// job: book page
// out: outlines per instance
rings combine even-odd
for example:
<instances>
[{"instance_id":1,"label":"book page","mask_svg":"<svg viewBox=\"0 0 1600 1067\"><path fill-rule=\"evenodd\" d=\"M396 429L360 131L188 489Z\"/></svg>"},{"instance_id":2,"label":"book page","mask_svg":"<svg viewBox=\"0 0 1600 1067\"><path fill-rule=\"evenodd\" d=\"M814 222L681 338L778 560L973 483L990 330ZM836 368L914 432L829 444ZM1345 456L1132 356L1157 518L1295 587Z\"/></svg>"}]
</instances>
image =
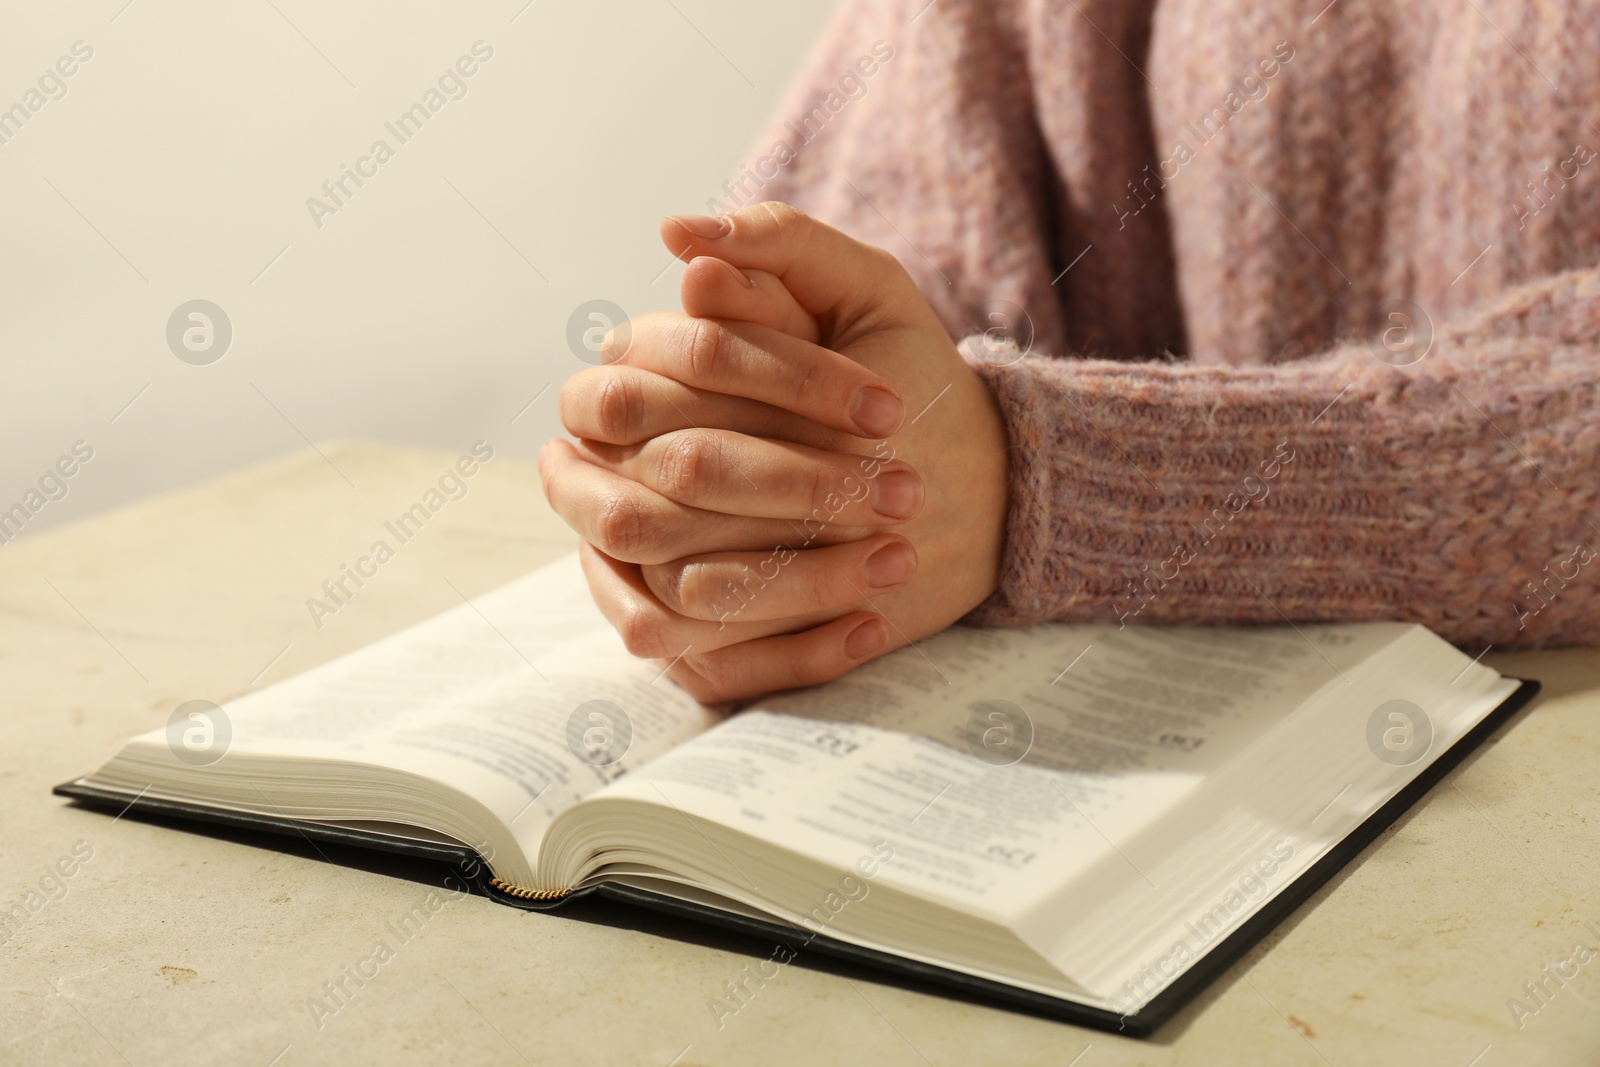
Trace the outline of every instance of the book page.
<instances>
[{"instance_id":1,"label":"book page","mask_svg":"<svg viewBox=\"0 0 1600 1067\"><path fill-rule=\"evenodd\" d=\"M155 731L130 741L128 755L169 766L212 794L235 776L230 795L241 806L270 815L338 820L356 817L415 822L450 833L436 800L356 785L350 771L306 770L285 780L283 770L269 770L272 760L340 761L421 776L470 797L506 826L531 866L544 828L554 816L583 797L713 725L720 718L661 677L658 668L630 657L589 596L575 555L407 630L323 666L223 706L233 734L223 757L209 767L187 768L172 757L166 731ZM480 852L489 842L468 840Z\"/></svg>"},{"instance_id":2,"label":"book page","mask_svg":"<svg viewBox=\"0 0 1600 1067\"><path fill-rule=\"evenodd\" d=\"M1322 687L1405 631L1405 626L1371 624L1303 629L1125 629L1052 625L1007 632L955 628L859 669L838 682L761 702L609 788L607 793L674 805L828 862L847 864L873 839L893 841L897 855L884 875L900 887L965 911L1005 921L1098 863L1123 861L1118 846L1188 797L1205 778Z\"/></svg>"},{"instance_id":3,"label":"book page","mask_svg":"<svg viewBox=\"0 0 1600 1067\"><path fill-rule=\"evenodd\" d=\"M1415 626L1348 676L1324 688L1232 767L1208 780L1203 803L1187 804L1134 839L1118 841L1124 853L1141 865L1140 877L1111 865L1038 901L1015 931L1090 987L1115 990L1130 1011L1162 989L1186 964L1203 956L1331 850L1515 691L1520 683L1487 668L1471 666L1466 655L1423 628ZM1371 720L1390 726L1385 709L1408 705L1422 735L1412 756L1396 755L1368 733Z\"/></svg>"}]
</instances>

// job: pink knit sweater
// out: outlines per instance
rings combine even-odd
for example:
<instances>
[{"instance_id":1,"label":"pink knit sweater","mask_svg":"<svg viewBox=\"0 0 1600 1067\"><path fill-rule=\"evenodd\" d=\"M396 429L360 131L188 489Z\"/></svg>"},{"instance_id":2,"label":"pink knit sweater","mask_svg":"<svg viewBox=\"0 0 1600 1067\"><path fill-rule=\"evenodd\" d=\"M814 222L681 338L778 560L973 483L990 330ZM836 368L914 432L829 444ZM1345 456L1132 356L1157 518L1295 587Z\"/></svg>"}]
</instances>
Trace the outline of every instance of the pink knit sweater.
<instances>
[{"instance_id":1,"label":"pink knit sweater","mask_svg":"<svg viewBox=\"0 0 1600 1067\"><path fill-rule=\"evenodd\" d=\"M986 301L1010 301L1010 332L1028 354L969 336L962 347L995 391L1009 427L1013 502L1000 590L973 617L984 624L1395 619L1419 621L1465 647L1600 642L1600 127L1600 11L1592 0L1337 1L1319 14L1307 0L845 0L730 201L784 199L900 257L956 338L1007 322L985 316Z\"/></svg>"}]
</instances>

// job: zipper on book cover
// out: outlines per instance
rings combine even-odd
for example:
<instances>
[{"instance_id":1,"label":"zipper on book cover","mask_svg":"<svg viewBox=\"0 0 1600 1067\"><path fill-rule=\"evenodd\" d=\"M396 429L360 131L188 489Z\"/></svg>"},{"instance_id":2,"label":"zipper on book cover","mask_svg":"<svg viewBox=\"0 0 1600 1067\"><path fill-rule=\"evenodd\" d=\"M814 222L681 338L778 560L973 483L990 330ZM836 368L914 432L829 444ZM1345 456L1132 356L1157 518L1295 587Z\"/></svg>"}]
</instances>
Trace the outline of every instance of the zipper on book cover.
<instances>
[{"instance_id":1,"label":"zipper on book cover","mask_svg":"<svg viewBox=\"0 0 1600 1067\"><path fill-rule=\"evenodd\" d=\"M536 901L550 901L562 899L570 895L573 889L543 890L533 890L518 887L497 878L491 878L490 885L496 889L520 899Z\"/></svg>"}]
</instances>

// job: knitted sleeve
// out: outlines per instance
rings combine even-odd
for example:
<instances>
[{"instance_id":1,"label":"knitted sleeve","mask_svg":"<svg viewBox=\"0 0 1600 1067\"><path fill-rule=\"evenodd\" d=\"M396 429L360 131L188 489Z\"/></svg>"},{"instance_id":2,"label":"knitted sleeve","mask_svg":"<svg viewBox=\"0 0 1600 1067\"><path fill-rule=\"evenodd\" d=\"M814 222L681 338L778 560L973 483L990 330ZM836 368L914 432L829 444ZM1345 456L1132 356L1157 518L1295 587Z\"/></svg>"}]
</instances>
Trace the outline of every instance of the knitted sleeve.
<instances>
[{"instance_id":1,"label":"knitted sleeve","mask_svg":"<svg viewBox=\"0 0 1600 1067\"><path fill-rule=\"evenodd\" d=\"M1319 278L1328 237L1347 208L1328 194L1326 151L1341 162L1344 142L1325 131L1339 111L1310 87L1342 85L1341 62L1365 76L1386 69L1374 15L1322 19L1314 41L1287 5L1252 5L1256 15L1285 18L1303 53L1150 210L1127 222L1110 206L1155 196L1147 164L1158 158L1141 59L1161 39L1148 3L1033 4L1018 0L851 0L842 7L719 211L758 199L784 199L898 256L954 337L992 326L987 301L1006 301L1027 319L1002 324L1032 345L1026 356L972 335L962 347L996 394L1010 435L1012 502L1000 588L971 620L1009 626L1050 619L1136 623L1388 619L1418 620L1463 646L1600 643L1600 280L1579 250L1594 246L1573 221L1593 217L1580 184L1535 221L1555 236L1517 249L1516 271L1491 284L1499 245L1454 294L1506 286L1492 302L1408 341L1401 359L1380 344L1347 343L1310 358L1255 368L1223 365L1238 357L1286 358L1267 330L1222 330L1213 319L1275 323L1306 311L1273 276L1302 257ZM1278 36L1270 25L1237 26L1202 2L1168 2L1167 47L1194 62L1159 75L1173 120L1206 112L1233 60L1258 59ZM1499 134L1561 123L1527 121L1520 105L1545 83L1527 70L1485 81L1470 46L1489 40L1470 5L1450 27L1419 8L1416 40L1456 42L1428 53L1495 101ZM1451 162L1449 196L1410 191L1432 214L1413 244L1433 251L1442 234L1468 241L1460 220L1479 208ZM1264 245L1290 251L1255 259L1252 287L1212 285L1208 264L1230 265L1228 236L1246 225L1267 227ZM1244 50L1223 63L1192 44L1194 25L1209 26ZM1324 133L1292 143L1296 170L1268 165L1310 108ZM1311 331L1317 339L1365 331L1368 309L1351 305L1348 318ZM1480 116L1466 127L1429 120L1429 138L1452 129L1479 153ZM1480 246L1466 254L1433 255L1424 275L1453 274ZM1548 36L1577 79L1589 49ZM1203 366L1159 360L1172 351L1204 352ZM1174 273L1174 248L1188 241L1190 273ZM1537 160L1543 156L1499 145L1496 158ZM1177 293L1185 287L1199 315L1184 316ZM1412 167L1401 177L1419 183L1436 172ZM1341 308L1330 289L1318 315ZM1416 293L1401 271L1393 291Z\"/></svg>"},{"instance_id":2,"label":"knitted sleeve","mask_svg":"<svg viewBox=\"0 0 1600 1067\"><path fill-rule=\"evenodd\" d=\"M914 278L953 338L986 325L980 307L999 298L1028 309L1038 342L1055 350L1064 343L1052 242L1052 173L1034 115L1032 83L1021 28L1014 23L1007 3L966 0L927 6L927 0L849 0L843 2L740 171L707 206L714 214L763 200L785 200L863 241L891 250Z\"/></svg>"},{"instance_id":3,"label":"knitted sleeve","mask_svg":"<svg viewBox=\"0 0 1600 1067\"><path fill-rule=\"evenodd\" d=\"M999 397L1011 442L1012 500L1000 589L971 618L982 625L1020 625L1049 619L1122 623L1394 619L1421 622L1459 645L1530 645L1600 643L1600 295L1600 272L1583 269L1515 289L1478 314L1393 358L1382 344L1344 346L1312 360L1257 369L1022 358L969 338L962 350Z\"/></svg>"}]
</instances>

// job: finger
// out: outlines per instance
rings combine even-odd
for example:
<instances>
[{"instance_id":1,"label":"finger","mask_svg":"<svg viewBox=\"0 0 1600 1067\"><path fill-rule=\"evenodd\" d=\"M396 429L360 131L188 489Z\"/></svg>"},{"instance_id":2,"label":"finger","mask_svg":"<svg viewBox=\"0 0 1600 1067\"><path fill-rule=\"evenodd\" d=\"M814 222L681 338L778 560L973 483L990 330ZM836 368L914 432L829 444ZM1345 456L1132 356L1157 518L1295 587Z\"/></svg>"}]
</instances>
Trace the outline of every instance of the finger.
<instances>
[{"instance_id":1,"label":"finger","mask_svg":"<svg viewBox=\"0 0 1600 1067\"><path fill-rule=\"evenodd\" d=\"M786 204L766 201L723 216L667 216L660 227L664 244L686 262L700 256L715 256L743 269L758 269L774 274L805 309L815 315L853 319L870 304L890 298L905 298L917 292L913 281L891 253L856 240Z\"/></svg>"},{"instance_id":2,"label":"finger","mask_svg":"<svg viewBox=\"0 0 1600 1067\"><path fill-rule=\"evenodd\" d=\"M675 664L662 663L668 676L702 703L716 703L818 684L837 678L889 648L889 630L881 616L866 611L853 613L801 633L753 639L705 653L695 652L683 655Z\"/></svg>"},{"instance_id":3,"label":"finger","mask_svg":"<svg viewBox=\"0 0 1600 1067\"><path fill-rule=\"evenodd\" d=\"M821 333L817 320L803 308L773 274L759 270L742 270L716 257L703 256L689 263L679 288L684 312L693 317L727 319L757 323L812 343L820 343Z\"/></svg>"},{"instance_id":4,"label":"finger","mask_svg":"<svg viewBox=\"0 0 1600 1067\"><path fill-rule=\"evenodd\" d=\"M924 494L920 476L903 461L819 449L714 429L694 429L673 431L636 445L617 446L587 441L578 441L577 450L589 462L632 480L677 503L727 515L874 526L905 522L921 510Z\"/></svg>"},{"instance_id":5,"label":"finger","mask_svg":"<svg viewBox=\"0 0 1600 1067\"><path fill-rule=\"evenodd\" d=\"M549 440L539 454L539 467L545 495L554 510L584 539L612 557L631 563L664 563L682 557L720 551L758 551L782 544L825 545L857 539L868 531L855 527L725 515L679 504L635 482L589 463L564 439Z\"/></svg>"},{"instance_id":6,"label":"finger","mask_svg":"<svg viewBox=\"0 0 1600 1067\"><path fill-rule=\"evenodd\" d=\"M692 387L744 397L775 406L841 431L875 439L887 438L898 429L906 415L900 397L886 379L845 356L765 326L728 320L690 318L672 314L651 314L631 321L626 344L610 333L602 352L608 363L620 362L668 376Z\"/></svg>"},{"instance_id":7,"label":"finger","mask_svg":"<svg viewBox=\"0 0 1600 1067\"><path fill-rule=\"evenodd\" d=\"M715 553L641 568L643 581L657 601L677 615L693 619L742 624L793 620L817 613L838 612L866 606L867 598L899 589L917 571L918 559L912 544L899 534L881 533L861 540L830 547L798 551L780 549L757 553Z\"/></svg>"},{"instance_id":8,"label":"finger","mask_svg":"<svg viewBox=\"0 0 1600 1067\"><path fill-rule=\"evenodd\" d=\"M824 428L813 421L758 401L689 387L669 377L624 364L588 368L569 379L560 393L560 417L566 429L575 437L615 445L632 445L671 431L714 425L746 435L788 440L821 448L861 447L861 439Z\"/></svg>"},{"instance_id":9,"label":"finger","mask_svg":"<svg viewBox=\"0 0 1600 1067\"><path fill-rule=\"evenodd\" d=\"M629 653L642 658L675 660L692 652L705 653L749 640L807 628L826 622L848 609L819 612L787 619L754 621L692 619L674 612L657 598L641 576L640 566L613 559L591 545L581 544L580 561L592 595L603 616L616 629Z\"/></svg>"}]
</instances>

